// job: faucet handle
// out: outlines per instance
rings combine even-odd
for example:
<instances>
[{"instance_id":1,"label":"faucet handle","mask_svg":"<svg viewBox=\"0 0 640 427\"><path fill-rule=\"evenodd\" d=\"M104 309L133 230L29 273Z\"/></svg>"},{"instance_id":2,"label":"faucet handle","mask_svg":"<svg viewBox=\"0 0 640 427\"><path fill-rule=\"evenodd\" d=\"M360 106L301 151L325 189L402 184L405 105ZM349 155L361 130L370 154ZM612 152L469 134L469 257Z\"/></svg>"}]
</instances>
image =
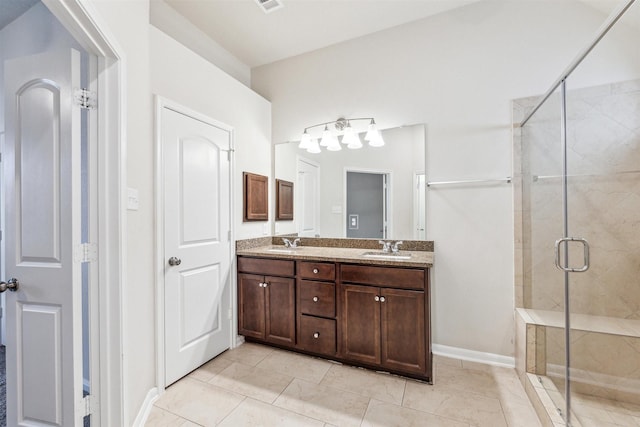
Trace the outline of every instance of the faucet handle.
<instances>
[{"instance_id":1,"label":"faucet handle","mask_svg":"<svg viewBox=\"0 0 640 427\"><path fill-rule=\"evenodd\" d=\"M391 251L395 253L399 251L398 245L399 246L403 244L403 241L395 241L397 242L393 243L392 249L393 250Z\"/></svg>"},{"instance_id":2,"label":"faucet handle","mask_svg":"<svg viewBox=\"0 0 640 427\"><path fill-rule=\"evenodd\" d=\"M301 242L300 238L296 238L295 240L294 238L294 241L290 243L290 246L294 248L296 248L298 244L299 243Z\"/></svg>"},{"instance_id":3,"label":"faucet handle","mask_svg":"<svg viewBox=\"0 0 640 427\"><path fill-rule=\"evenodd\" d=\"M284 244L287 248L292 246L292 242L288 239L286 238L282 238Z\"/></svg>"},{"instance_id":4,"label":"faucet handle","mask_svg":"<svg viewBox=\"0 0 640 427\"><path fill-rule=\"evenodd\" d=\"M379 243L383 245L382 250L384 252L389 252L391 244L391 242L382 240L379 240L378 244Z\"/></svg>"}]
</instances>

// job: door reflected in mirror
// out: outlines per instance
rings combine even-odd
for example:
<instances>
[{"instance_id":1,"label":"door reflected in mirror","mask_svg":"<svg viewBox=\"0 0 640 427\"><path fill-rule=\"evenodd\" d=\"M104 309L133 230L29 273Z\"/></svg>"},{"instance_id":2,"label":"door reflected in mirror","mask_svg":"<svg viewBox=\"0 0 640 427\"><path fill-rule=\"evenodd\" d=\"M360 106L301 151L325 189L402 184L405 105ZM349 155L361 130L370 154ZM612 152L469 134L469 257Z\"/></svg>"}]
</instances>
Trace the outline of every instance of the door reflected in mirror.
<instances>
[{"instance_id":1,"label":"door reflected in mirror","mask_svg":"<svg viewBox=\"0 0 640 427\"><path fill-rule=\"evenodd\" d=\"M317 154L311 154L298 148L297 141L275 145L275 163L273 176L278 179L294 182L294 221L276 221L273 234L297 233L304 237L342 238L346 237L425 240L425 124L420 124L383 130L382 134L385 141L384 147L371 147L365 144L362 149L350 150L345 145L341 151L323 151Z\"/></svg>"}]
</instances>

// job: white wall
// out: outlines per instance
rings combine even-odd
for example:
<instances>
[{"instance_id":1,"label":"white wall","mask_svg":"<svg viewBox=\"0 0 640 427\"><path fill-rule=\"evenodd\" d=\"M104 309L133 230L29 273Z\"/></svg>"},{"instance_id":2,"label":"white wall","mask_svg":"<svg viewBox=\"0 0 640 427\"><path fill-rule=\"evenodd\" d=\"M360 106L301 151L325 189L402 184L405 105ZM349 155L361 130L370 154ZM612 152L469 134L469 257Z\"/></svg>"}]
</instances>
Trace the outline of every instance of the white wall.
<instances>
[{"instance_id":1,"label":"white wall","mask_svg":"<svg viewBox=\"0 0 640 427\"><path fill-rule=\"evenodd\" d=\"M511 175L511 100L544 92L582 47L590 40L606 17L578 2L483 1L449 12L252 70L252 87L273 102L273 141L296 140L304 127L339 117L374 117L381 127L424 122L428 125L426 174L429 180L504 177ZM513 355L513 211L511 186L504 184L496 186L429 189L427 203L427 239L435 241L435 261L432 304L433 340L438 344L503 355ZM610 55L599 60L603 74L616 66L608 60L622 57L621 50L632 47L633 38L612 44Z\"/></svg>"},{"instance_id":2,"label":"white wall","mask_svg":"<svg viewBox=\"0 0 640 427\"><path fill-rule=\"evenodd\" d=\"M163 0L150 1L150 23L183 44L189 46L189 48L218 67L223 71L247 86L250 86L250 68L238 59L199 29L192 25L190 21L180 14Z\"/></svg>"},{"instance_id":3,"label":"white wall","mask_svg":"<svg viewBox=\"0 0 640 427\"><path fill-rule=\"evenodd\" d=\"M126 212L126 241L122 242L125 258L123 291L122 295L123 399L124 422L127 426L132 424L147 394L155 385L155 337L154 250L153 141L152 137L153 117L149 80L149 5L147 0L125 0L117 1L87 0L87 4L101 17L106 31L114 37L124 55L124 67L122 74L125 115L125 122L121 124L126 136L125 166L127 177L126 186L139 190L139 210Z\"/></svg>"},{"instance_id":4,"label":"white wall","mask_svg":"<svg viewBox=\"0 0 640 427\"><path fill-rule=\"evenodd\" d=\"M233 195L235 200L235 237L239 239L262 236L266 225L267 234L271 234L271 224L266 222L242 222L242 172L246 171L271 177L271 108L269 102L207 61L156 28L150 27L151 66L151 90L153 94L167 98L233 127L235 140L235 174Z\"/></svg>"}]
</instances>

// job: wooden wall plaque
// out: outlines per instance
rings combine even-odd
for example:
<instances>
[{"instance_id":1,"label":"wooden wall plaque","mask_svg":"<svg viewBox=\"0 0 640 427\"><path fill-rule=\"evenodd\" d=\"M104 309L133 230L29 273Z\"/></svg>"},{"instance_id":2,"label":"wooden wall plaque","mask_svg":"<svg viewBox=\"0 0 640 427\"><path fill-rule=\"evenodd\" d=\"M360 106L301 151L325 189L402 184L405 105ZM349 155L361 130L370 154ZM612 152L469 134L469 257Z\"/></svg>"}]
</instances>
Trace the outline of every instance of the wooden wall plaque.
<instances>
[{"instance_id":1,"label":"wooden wall plaque","mask_svg":"<svg viewBox=\"0 0 640 427\"><path fill-rule=\"evenodd\" d=\"M268 177L247 172L243 172L243 198L244 202L243 211L243 221L268 221Z\"/></svg>"},{"instance_id":2,"label":"wooden wall plaque","mask_svg":"<svg viewBox=\"0 0 640 427\"><path fill-rule=\"evenodd\" d=\"M293 182L276 179L276 220L293 220L293 212L294 208L293 201Z\"/></svg>"}]
</instances>

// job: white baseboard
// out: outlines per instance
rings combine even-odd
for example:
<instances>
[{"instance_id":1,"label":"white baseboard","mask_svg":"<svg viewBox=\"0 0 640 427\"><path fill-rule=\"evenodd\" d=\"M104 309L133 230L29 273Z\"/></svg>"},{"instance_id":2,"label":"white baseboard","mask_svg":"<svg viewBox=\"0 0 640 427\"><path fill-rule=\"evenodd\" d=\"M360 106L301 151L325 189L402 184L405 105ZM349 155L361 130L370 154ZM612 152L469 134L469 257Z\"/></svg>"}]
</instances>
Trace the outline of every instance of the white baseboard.
<instances>
[{"instance_id":1,"label":"white baseboard","mask_svg":"<svg viewBox=\"0 0 640 427\"><path fill-rule=\"evenodd\" d=\"M515 366L515 358L507 356L491 353L482 352L460 348L436 344L432 344L432 352L437 355L447 357L464 360L487 364L501 367L514 368Z\"/></svg>"},{"instance_id":2,"label":"white baseboard","mask_svg":"<svg viewBox=\"0 0 640 427\"><path fill-rule=\"evenodd\" d=\"M158 390L155 386L154 388L150 389L146 396L144 401L133 423L133 427L143 427L145 424L148 418L154 403L159 397Z\"/></svg>"}]
</instances>

